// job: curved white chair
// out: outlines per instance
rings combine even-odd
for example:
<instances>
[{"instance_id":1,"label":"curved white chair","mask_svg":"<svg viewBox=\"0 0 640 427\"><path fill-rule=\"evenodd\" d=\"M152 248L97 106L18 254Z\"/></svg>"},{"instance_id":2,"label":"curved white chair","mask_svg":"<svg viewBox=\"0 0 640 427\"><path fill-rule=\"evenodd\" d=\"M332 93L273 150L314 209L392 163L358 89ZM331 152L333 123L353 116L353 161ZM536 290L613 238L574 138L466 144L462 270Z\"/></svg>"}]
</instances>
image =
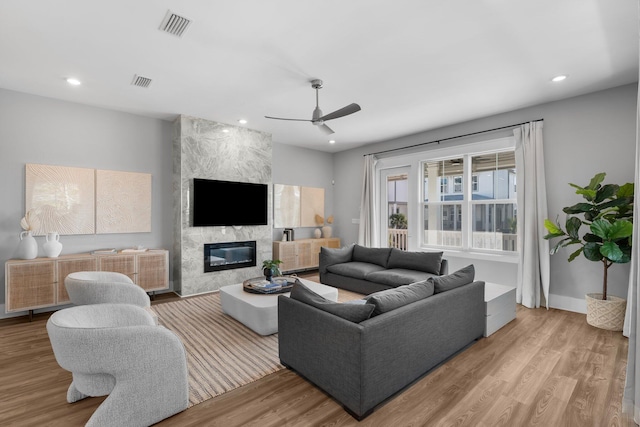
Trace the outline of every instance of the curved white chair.
<instances>
[{"instance_id":1,"label":"curved white chair","mask_svg":"<svg viewBox=\"0 0 640 427\"><path fill-rule=\"evenodd\" d=\"M156 326L153 319L144 308L128 304L96 304L67 308L54 313L47 322L47 330L56 360L62 368L72 373L73 379L67 393L67 402L72 403L90 396L108 396L93 414L85 426L94 427L148 426L188 408L188 384L186 354L183 344L175 334L162 326Z\"/></svg>"},{"instance_id":2,"label":"curved white chair","mask_svg":"<svg viewBox=\"0 0 640 427\"><path fill-rule=\"evenodd\" d=\"M132 281L129 277L121 273L102 271L83 271L69 274L64 281L67 292L72 303L76 305L80 305L110 303L124 303L136 305L142 307L150 307L150 299L146 292Z\"/></svg>"}]
</instances>

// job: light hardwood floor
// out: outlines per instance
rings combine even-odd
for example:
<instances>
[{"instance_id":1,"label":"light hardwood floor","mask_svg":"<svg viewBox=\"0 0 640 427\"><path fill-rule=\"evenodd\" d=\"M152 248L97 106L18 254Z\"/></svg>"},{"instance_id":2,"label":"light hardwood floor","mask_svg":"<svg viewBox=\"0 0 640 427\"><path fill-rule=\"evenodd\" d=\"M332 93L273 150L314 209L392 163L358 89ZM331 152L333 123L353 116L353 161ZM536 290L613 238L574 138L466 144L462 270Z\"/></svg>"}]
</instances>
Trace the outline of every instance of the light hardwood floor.
<instances>
[{"instance_id":1,"label":"light hardwood floor","mask_svg":"<svg viewBox=\"0 0 640 427\"><path fill-rule=\"evenodd\" d=\"M621 333L600 330L587 325L584 315L556 310L519 308L515 320L489 338L483 338L418 381L359 423L345 412L339 404L321 391L289 370L283 370L243 387L195 406L162 422L157 426L395 426L627 426L636 425L620 415L627 354L627 340ZM92 398L72 404L66 403L66 391L72 376L57 365L52 353L45 327L48 314L35 315L32 323L26 317L0 321L0 426L82 426L104 398ZM175 298L165 296L155 299L154 305Z\"/></svg>"}]
</instances>

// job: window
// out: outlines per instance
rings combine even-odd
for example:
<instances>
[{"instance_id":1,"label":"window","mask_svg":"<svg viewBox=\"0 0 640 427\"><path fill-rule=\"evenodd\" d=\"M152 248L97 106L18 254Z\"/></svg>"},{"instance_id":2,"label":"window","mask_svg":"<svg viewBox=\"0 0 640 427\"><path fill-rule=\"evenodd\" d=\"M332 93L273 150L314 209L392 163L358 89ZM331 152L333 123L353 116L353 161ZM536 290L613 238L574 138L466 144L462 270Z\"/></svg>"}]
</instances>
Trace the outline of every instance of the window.
<instances>
[{"instance_id":1,"label":"window","mask_svg":"<svg viewBox=\"0 0 640 427\"><path fill-rule=\"evenodd\" d=\"M466 154L458 158L429 160L422 162L422 182L424 190L423 213L423 228L422 245L469 250L509 251L514 253L517 248L517 211L515 179L516 174L514 150L477 154ZM453 178L453 192L449 194L430 187L429 182L447 182L448 178ZM469 190L465 190L465 183L470 183Z\"/></svg>"},{"instance_id":2,"label":"window","mask_svg":"<svg viewBox=\"0 0 640 427\"><path fill-rule=\"evenodd\" d=\"M448 180L446 177L442 177L441 179L440 177L440 193L444 194L448 193Z\"/></svg>"},{"instance_id":3,"label":"window","mask_svg":"<svg viewBox=\"0 0 640 427\"><path fill-rule=\"evenodd\" d=\"M462 193L462 176L457 176L455 177L454 178L454 188L453 192L456 193Z\"/></svg>"}]
</instances>

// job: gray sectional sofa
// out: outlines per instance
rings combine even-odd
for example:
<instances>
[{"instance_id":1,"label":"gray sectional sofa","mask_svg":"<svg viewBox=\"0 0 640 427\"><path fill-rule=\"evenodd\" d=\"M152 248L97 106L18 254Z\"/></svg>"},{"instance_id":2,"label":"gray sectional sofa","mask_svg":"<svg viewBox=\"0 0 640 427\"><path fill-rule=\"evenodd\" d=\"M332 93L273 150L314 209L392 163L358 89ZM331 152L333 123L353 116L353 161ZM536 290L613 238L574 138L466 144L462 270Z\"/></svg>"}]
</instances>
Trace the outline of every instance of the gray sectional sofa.
<instances>
[{"instance_id":1,"label":"gray sectional sofa","mask_svg":"<svg viewBox=\"0 0 640 427\"><path fill-rule=\"evenodd\" d=\"M341 403L350 414L360 421L376 408L410 385L432 369L482 336L484 329L484 282L478 281L462 284L454 274L372 294L359 304L333 303L295 284L290 298L281 296L278 303L279 343L279 355L281 363L316 385ZM423 289L431 284L431 289Z\"/></svg>"},{"instance_id":2,"label":"gray sectional sofa","mask_svg":"<svg viewBox=\"0 0 640 427\"><path fill-rule=\"evenodd\" d=\"M370 248L355 244L341 248L330 248L322 247L319 257L319 275L321 283L363 294L367 294L424 280L430 277L447 274L448 270L447 260L442 258L442 252L415 252L403 251L393 248Z\"/></svg>"}]
</instances>

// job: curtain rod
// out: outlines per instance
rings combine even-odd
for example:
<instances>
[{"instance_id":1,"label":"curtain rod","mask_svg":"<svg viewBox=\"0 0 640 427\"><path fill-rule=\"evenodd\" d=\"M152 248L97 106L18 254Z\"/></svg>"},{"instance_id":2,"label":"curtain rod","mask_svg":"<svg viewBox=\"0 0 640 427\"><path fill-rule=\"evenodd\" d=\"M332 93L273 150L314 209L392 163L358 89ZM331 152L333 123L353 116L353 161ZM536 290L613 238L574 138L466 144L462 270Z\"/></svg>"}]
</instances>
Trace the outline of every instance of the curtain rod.
<instances>
[{"instance_id":1,"label":"curtain rod","mask_svg":"<svg viewBox=\"0 0 640 427\"><path fill-rule=\"evenodd\" d=\"M470 133L426 142L403 147L396 148L367 154L362 156L381 154L401 150L408 149L430 144L443 142L444 141L461 138L505 129L512 128L533 122L537 122L544 121L544 119L539 119L526 122L499 127L487 130Z\"/></svg>"}]
</instances>

